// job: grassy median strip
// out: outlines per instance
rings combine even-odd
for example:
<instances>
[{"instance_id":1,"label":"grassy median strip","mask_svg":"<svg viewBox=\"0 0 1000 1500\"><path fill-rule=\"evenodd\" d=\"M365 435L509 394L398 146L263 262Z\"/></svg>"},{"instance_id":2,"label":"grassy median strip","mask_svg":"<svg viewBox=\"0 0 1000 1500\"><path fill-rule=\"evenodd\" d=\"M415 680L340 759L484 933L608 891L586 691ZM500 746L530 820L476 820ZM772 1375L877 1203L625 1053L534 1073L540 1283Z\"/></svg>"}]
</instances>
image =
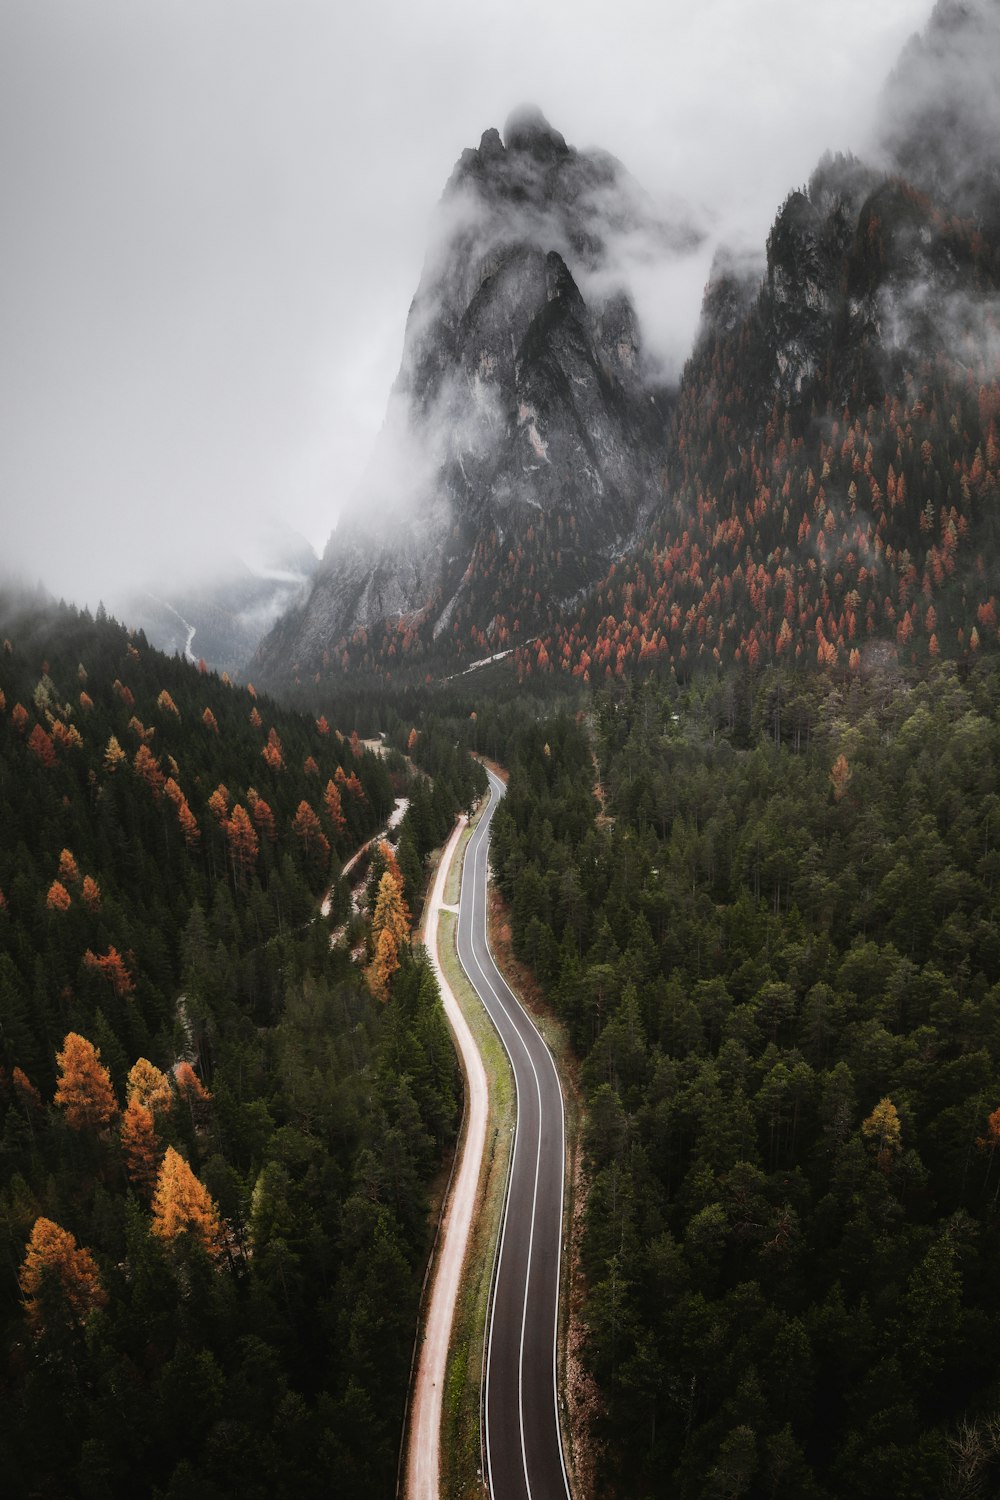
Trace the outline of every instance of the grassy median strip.
<instances>
[{"instance_id":1,"label":"grassy median strip","mask_svg":"<svg viewBox=\"0 0 1000 1500\"><path fill-rule=\"evenodd\" d=\"M453 1326L443 1405L441 1444L441 1495L448 1500L471 1500L486 1493L481 1468L480 1416L483 1348L495 1251L505 1193L516 1111L515 1088L510 1066L496 1031L458 961L456 945L457 920L453 914L440 913L438 950L443 970L470 1027L483 1060L489 1083L489 1115L487 1141L480 1183L480 1210L473 1225ZM461 864L457 855L452 870Z\"/></svg>"},{"instance_id":2,"label":"grassy median strip","mask_svg":"<svg viewBox=\"0 0 1000 1500\"><path fill-rule=\"evenodd\" d=\"M478 814L464 829L460 838L445 881L444 900L447 905L458 905L460 899L461 883L465 852L478 820Z\"/></svg>"}]
</instances>

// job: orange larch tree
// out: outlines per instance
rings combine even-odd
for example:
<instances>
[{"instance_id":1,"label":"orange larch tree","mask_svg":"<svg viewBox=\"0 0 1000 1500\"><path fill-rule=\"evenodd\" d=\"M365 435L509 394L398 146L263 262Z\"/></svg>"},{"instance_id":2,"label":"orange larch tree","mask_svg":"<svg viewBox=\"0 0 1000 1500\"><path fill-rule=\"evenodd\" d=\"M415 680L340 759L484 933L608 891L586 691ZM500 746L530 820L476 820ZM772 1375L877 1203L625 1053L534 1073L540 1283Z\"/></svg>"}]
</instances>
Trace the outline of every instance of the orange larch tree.
<instances>
[{"instance_id":1,"label":"orange larch tree","mask_svg":"<svg viewBox=\"0 0 1000 1500\"><path fill-rule=\"evenodd\" d=\"M262 748L262 755L271 770L276 771L281 769L283 765L283 751L280 739L273 727L268 732L267 744Z\"/></svg>"},{"instance_id":2,"label":"orange larch tree","mask_svg":"<svg viewBox=\"0 0 1000 1500\"><path fill-rule=\"evenodd\" d=\"M143 1106L135 1097L128 1104L122 1118L120 1138L129 1178L147 1198L151 1195L158 1175L160 1148L155 1130L153 1114L149 1108Z\"/></svg>"},{"instance_id":3,"label":"orange larch tree","mask_svg":"<svg viewBox=\"0 0 1000 1500\"><path fill-rule=\"evenodd\" d=\"M152 753L147 744L141 743L137 751L133 763L134 770L152 791L155 797L159 798L163 787L165 778L159 767L158 760Z\"/></svg>"},{"instance_id":4,"label":"orange larch tree","mask_svg":"<svg viewBox=\"0 0 1000 1500\"><path fill-rule=\"evenodd\" d=\"M65 1038L62 1051L55 1056L60 1070L54 1101L56 1106L64 1109L67 1122L73 1130L101 1129L109 1125L118 1113L118 1107L108 1071L100 1062L100 1052L87 1039L71 1031Z\"/></svg>"},{"instance_id":5,"label":"orange larch tree","mask_svg":"<svg viewBox=\"0 0 1000 1500\"><path fill-rule=\"evenodd\" d=\"M56 912L64 912L70 909L71 901L70 894L59 880L53 880L46 897L46 904L49 910Z\"/></svg>"},{"instance_id":6,"label":"orange larch tree","mask_svg":"<svg viewBox=\"0 0 1000 1500\"><path fill-rule=\"evenodd\" d=\"M330 846L322 831L318 816L305 800L300 802L292 823L292 829L300 843L308 861L317 868L324 868L329 859Z\"/></svg>"},{"instance_id":7,"label":"orange larch tree","mask_svg":"<svg viewBox=\"0 0 1000 1500\"><path fill-rule=\"evenodd\" d=\"M75 884L79 882L79 870L74 855L65 847L61 852L59 860L58 877L64 884Z\"/></svg>"},{"instance_id":8,"label":"orange larch tree","mask_svg":"<svg viewBox=\"0 0 1000 1500\"><path fill-rule=\"evenodd\" d=\"M92 876L88 875L83 878L80 898L84 906L91 912L100 911L102 895L99 883Z\"/></svg>"},{"instance_id":9,"label":"orange larch tree","mask_svg":"<svg viewBox=\"0 0 1000 1500\"><path fill-rule=\"evenodd\" d=\"M376 998L384 1002L388 999L392 976L400 967L397 945L389 928L384 928L376 941L373 959L366 972L369 985Z\"/></svg>"},{"instance_id":10,"label":"orange larch tree","mask_svg":"<svg viewBox=\"0 0 1000 1500\"><path fill-rule=\"evenodd\" d=\"M202 722L208 730L216 735L219 734L218 724L213 712L208 706L203 711L202 718Z\"/></svg>"},{"instance_id":11,"label":"orange larch tree","mask_svg":"<svg viewBox=\"0 0 1000 1500\"><path fill-rule=\"evenodd\" d=\"M106 954L99 955L87 949L83 958L84 967L90 972L101 975L111 983L116 995L121 998L133 993L135 988L134 980L123 958L114 946L110 946Z\"/></svg>"},{"instance_id":12,"label":"orange larch tree","mask_svg":"<svg viewBox=\"0 0 1000 1500\"><path fill-rule=\"evenodd\" d=\"M32 730L28 740L28 748L44 768L50 769L56 762L55 748L51 738L40 724L36 724Z\"/></svg>"},{"instance_id":13,"label":"orange larch tree","mask_svg":"<svg viewBox=\"0 0 1000 1500\"><path fill-rule=\"evenodd\" d=\"M91 1253L78 1245L74 1236L50 1219L39 1217L33 1227L19 1277L28 1322L39 1332L45 1325L45 1315L55 1295L60 1297L63 1304L77 1323L82 1324L94 1308L106 1304L107 1297L101 1286L98 1269Z\"/></svg>"},{"instance_id":14,"label":"orange larch tree","mask_svg":"<svg viewBox=\"0 0 1000 1500\"><path fill-rule=\"evenodd\" d=\"M336 837L345 832L346 820L343 812L340 792L333 780L328 780L324 795L325 804Z\"/></svg>"},{"instance_id":15,"label":"orange larch tree","mask_svg":"<svg viewBox=\"0 0 1000 1500\"><path fill-rule=\"evenodd\" d=\"M178 1099L183 1101L188 1107L193 1125L198 1126L205 1123L210 1111L211 1095L202 1083L189 1062L183 1060L174 1068L174 1078L177 1089Z\"/></svg>"},{"instance_id":16,"label":"orange larch tree","mask_svg":"<svg viewBox=\"0 0 1000 1500\"><path fill-rule=\"evenodd\" d=\"M224 823L228 813L230 801L230 793L224 784L220 783L208 799L208 805L213 815L220 823Z\"/></svg>"},{"instance_id":17,"label":"orange larch tree","mask_svg":"<svg viewBox=\"0 0 1000 1500\"><path fill-rule=\"evenodd\" d=\"M223 824L234 869L242 885L253 872L259 851L259 841L249 815L241 805L237 804L233 809L232 815Z\"/></svg>"},{"instance_id":18,"label":"orange larch tree","mask_svg":"<svg viewBox=\"0 0 1000 1500\"><path fill-rule=\"evenodd\" d=\"M222 1230L216 1207L207 1191L186 1162L173 1147L168 1147L160 1168L153 1200L152 1233L171 1242L183 1234L188 1235L210 1255L218 1254L222 1247Z\"/></svg>"},{"instance_id":19,"label":"orange larch tree","mask_svg":"<svg viewBox=\"0 0 1000 1500\"><path fill-rule=\"evenodd\" d=\"M255 788L250 787L247 793L247 800L249 805L251 816L260 834L270 842L273 842L276 836L276 826L272 811L268 803L258 795Z\"/></svg>"},{"instance_id":20,"label":"orange larch tree","mask_svg":"<svg viewBox=\"0 0 1000 1500\"><path fill-rule=\"evenodd\" d=\"M176 810L178 821L188 849L196 847L200 841L200 830L196 819L181 788L172 776L165 781L164 791Z\"/></svg>"}]
</instances>

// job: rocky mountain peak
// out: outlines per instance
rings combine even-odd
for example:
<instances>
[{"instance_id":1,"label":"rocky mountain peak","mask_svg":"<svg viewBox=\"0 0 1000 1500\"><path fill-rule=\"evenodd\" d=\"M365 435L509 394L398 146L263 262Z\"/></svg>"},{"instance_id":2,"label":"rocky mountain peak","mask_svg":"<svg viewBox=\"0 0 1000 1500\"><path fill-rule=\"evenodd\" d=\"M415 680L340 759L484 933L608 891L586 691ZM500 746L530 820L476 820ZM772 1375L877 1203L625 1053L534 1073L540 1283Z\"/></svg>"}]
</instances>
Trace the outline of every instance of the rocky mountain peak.
<instances>
[{"instance_id":1,"label":"rocky mountain peak","mask_svg":"<svg viewBox=\"0 0 1000 1500\"><path fill-rule=\"evenodd\" d=\"M686 221L666 220L623 166L609 154L572 148L536 107L524 106L462 153L444 191L434 237L407 322L402 360L384 426L364 484L331 537L308 604L288 617L262 649L288 665L310 666L332 648L340 653L359 630L425 632L429 642L456 639L481 656L483 646L501 646L515 627L519 636L594 581L630 540L658 494L664 426L655 390L646 380L639 328L620 270L636 241L669 255L690 248L694 233Z\"/></svg>"},{"instance_id":2,"label":"rocky mountain peak","mask_svg":"<svg viewBox=\"0 0 1000 1500\"><path fill-rule=\"evenodd\" d=\"M512 111L508 117L503 130L503 137L508 151L524 152L544 161L571 154L563 136L550 125L540 108L532 104L524 104Z\"/></svg>"}]
</instances>

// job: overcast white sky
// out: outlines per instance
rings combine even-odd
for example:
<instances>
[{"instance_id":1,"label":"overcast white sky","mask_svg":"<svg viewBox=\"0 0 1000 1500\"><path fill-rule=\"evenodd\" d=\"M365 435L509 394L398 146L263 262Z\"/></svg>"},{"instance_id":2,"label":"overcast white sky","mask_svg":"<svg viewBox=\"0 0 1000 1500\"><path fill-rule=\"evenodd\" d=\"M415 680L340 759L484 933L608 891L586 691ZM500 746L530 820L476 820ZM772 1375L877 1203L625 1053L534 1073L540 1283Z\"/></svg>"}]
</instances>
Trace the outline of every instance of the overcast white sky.
<instances>
[{"instance_id":1,"label":"overcast white sky","mask_svg":"<svg viewBox=\"0 0 1000 1500\"><path fill-rule=\"evenodd\" d=\"M0 8L0 557L79 601L170 569L172 558L238 549L260 513L281 516L321 550L366 461L398 363L406 313L420 273L429 217L458 154L523 100L536 101L571 144L610 149L654 195L680 195L761 245L785 192L804 182L824 149L864 148L878 90L907 36L924 25L932 0L618 0L509 0L497 9L452 0L4 0ZM691 337L703 267L686 306L677 308L678 341Z\"/></svg>"}]
</instances>

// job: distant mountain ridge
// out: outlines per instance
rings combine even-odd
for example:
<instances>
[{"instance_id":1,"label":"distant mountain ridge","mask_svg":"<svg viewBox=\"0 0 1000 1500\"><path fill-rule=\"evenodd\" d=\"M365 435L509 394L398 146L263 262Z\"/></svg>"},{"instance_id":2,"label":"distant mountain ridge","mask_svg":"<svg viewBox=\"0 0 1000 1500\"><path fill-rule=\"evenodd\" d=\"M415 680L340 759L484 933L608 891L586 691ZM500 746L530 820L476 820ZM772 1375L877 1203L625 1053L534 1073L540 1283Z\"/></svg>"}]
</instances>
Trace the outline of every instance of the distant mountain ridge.
<instances>
[{"instance_id":1,"label":"distant mountain ridge","mask_svg":"<svg viewBox=\"0 0 1000 1500\"><path fill-rule=\"evenodd\" d=\"M247 556L220 557L213 577L200 582L173 582L168 578L144 588L132 588L104 601L111 612L130 626L144 631L151 644L168 653L176 653L235 677L244 675L261 639L282 614L306 596L319 561L307 540L288 528L273 522L247 541L252 545Z\"/></svg>"}]
</instances>

